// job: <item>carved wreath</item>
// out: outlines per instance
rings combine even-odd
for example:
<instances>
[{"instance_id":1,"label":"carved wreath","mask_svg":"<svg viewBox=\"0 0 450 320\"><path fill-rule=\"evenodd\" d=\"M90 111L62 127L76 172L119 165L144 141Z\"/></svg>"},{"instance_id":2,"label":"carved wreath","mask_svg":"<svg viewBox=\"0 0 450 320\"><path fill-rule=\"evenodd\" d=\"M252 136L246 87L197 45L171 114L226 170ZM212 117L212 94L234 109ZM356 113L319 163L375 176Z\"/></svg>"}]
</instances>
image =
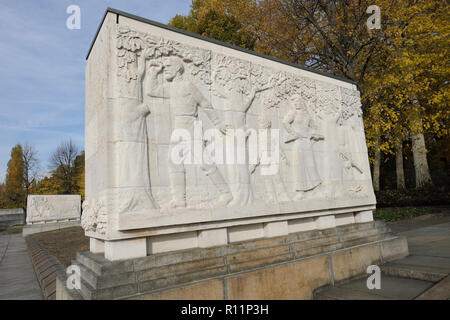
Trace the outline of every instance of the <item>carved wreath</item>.
<instances>
[{"instance_id":1,"label":"carved wreath","mask_svg":"<svg viewBox=\"0 0 450 320\"><path fill-rule=\"evenodd\" d=\"M135 31L125 27L119 27L117 35L117 42L118 76L126 79L128 82L137 79L137 73L134 67L138 55L144 54L145 58L150 60L172 55L180 57L183 61L190 64L190 71L191 75L198 78L206 84L211 84L210 69L210 64L211 56L210 51L203 50L196 48L184 45L178 42L153 36L140 32Z\"/></svg>"}]
</instances>

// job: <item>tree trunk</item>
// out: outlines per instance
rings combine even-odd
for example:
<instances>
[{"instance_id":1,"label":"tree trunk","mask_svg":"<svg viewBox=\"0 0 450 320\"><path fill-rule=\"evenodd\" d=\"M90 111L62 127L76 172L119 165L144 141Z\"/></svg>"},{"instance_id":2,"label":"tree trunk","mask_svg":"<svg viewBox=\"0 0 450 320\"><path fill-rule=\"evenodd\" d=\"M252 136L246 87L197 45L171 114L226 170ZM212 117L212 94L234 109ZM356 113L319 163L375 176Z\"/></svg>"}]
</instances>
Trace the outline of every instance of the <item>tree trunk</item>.
<instances>
[{"instance_id":1,"label":"tree trunk","mask_svg":"<svg viewBox=\"0 0 450 320\"><path fill-rule=\"evenodd\" d=\"M432 185L432 182L429 170L427 159L427 154L424 136L422 132L412 136L412 140L413 154L414 164L416 183L416 188L420 188L424 187L428 185Z\"/></svg>"},{"instance_id":2,"label":"tree trunk","mask_svg":"<svg viewBox=\"0 0 450 320\"><path fill-rule=\"evenodd\" d=\"M379 191L380 189L380 173L381 155L381 151L379 150L375 152L375 158L373 170L373 186L375 191ZM378 137L377 142L379 142L379 138ZM377 143L377 148L379 144L380 143Z\"/></svg>"},{"instance_id":3,"label":"tree trunk","mask_svg":"<svg viewBox=\"0 0 450 320\"><path fill-rule=\"evenodd\" d=\"M404 189L406 188L405 183L404 171L403 162L403 141L399 141L396 147L396 167L397 185L397 189Z\"/></svg>"}]
</instances>

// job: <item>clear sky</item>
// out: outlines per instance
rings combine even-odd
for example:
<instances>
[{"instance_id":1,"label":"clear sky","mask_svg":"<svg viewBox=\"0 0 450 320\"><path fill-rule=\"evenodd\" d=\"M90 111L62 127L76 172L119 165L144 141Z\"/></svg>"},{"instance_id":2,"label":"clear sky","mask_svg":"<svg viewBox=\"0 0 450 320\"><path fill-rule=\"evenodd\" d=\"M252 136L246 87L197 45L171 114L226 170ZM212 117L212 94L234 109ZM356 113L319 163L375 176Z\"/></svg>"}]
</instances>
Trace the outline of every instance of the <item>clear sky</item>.
<instances>
[{"instance_id":1,"label":"clear sky","mask_svg":"<svg viewBox=\"0 0 450 320\"><path fill-rule=\"evenodd\" d=\"M4 180L11 149L15 144L28 142L38 149L42 172L48 171L48 157L61 141L71 138L80 148L84 150L84 113L85 85L84 81L85 59L90 44L103 17L106 8L110 7L166 24L175 14L187 14L192 0L15 0L0 1L0 180ZM69 30L66 26L66 21L69 16L66 10L69 5L78 5L81 10L81 28L77 30Z\"/></svg>"}]
</instances>

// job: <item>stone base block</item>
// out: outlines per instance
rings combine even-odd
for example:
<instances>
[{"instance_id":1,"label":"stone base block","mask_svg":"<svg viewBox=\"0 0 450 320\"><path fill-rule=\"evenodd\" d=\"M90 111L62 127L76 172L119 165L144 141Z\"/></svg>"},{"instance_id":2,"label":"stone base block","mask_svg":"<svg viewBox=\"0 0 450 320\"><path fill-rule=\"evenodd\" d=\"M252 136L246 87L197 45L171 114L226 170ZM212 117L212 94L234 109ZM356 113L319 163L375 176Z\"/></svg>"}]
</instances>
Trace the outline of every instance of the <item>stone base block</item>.
<instances>
[{"instance_id":1,"label":"stone base block","mask_svg":"<svg viewBox=\"0 0 450 320\"><path fill-rule=\"evenodd\" d=\"M104 253L105 251L105 242L102 240L97 239L93 238L90 238L90 252L95 253Z\"/></svg>"},{"instance_id":2,"label":"stone base block","mask_svg":"<svg viewBox=\"0 0 450 320\"><path fill-rule=\"evenodd\" d=\"M308 231L316 229L316 224L315 226L314 218L304 218L302 219L298 219L289 221L288 224L289 233L294 233Z\"/></svg>"},{"instance_id":3,"label":"stone base block","mask_svg":"<svg viewBox=\"0 0 450 320\"><path fill-rule=\"evenodd\" d=\"M373 221L373 215L371 210L367 211L356 212L354 216L355 218L355 222L358 223L363 223Z\"/></svg>"},{"instance_id":4,"label":"stone base block","mask_svg":"<svg viewBox=\"0 0 450 320\"><path fill-rule=\"evenodd\" d=\"M236 242L209 248L196 248L119 261L108 261L103 255L86 252L78 253L77 258L73 263L80 266L82 280L80 294L86 299L275 299L311 299L314 289L363 273L370 264L382 264L395 258L400 258L408 254L407 242L402 238L393 236L383 222L375 222L345 225L333 228L300 232L276 237ZM253 235L263 234L263 226L249 230ZM212 233L203 237L224 236L223 231L217 231L216 235ZM105 253L108 253L108 242L105 243ZM120 244L114 249L120 249Z\"/></svg>"},{"instance_id":5,"label":"stone base block","mask_svg":"<svg viewBox=\"0 0 450 320\"><path fill-rule=\"evenodd\" d=\"M49 223L44 223L25 225L23 228L22 233L23 237L33 234L38 233L56 230L77 226L80 226L80 220L77 220L73 221L68 221Z\"/></svg>"},{"instance_id":6,"label":"stone base block","mask_svg":"<svg viewBox=\"0 0 450 320\"><path fill-rule=\"evenodd\" d=\"M344 214L340 214L335 216L336 226L346 225L355 223L354 213L346 213Z\"/></svg>"},{"instance_id":7,"label":"stone base block","mask_svg":"<svg viewBox=\"0 0 450 320\"><path fill-rule=\"evenodd\" d=\"M264 231L263 224L249 224L251 225L247 225L232 227L228 228L228 238L230 243L232 243L236 242L256 239L265 237L264 236Z\"/></svg>"},{"instance_id":8,"label":"stone base block","mask_svg":"<svg viewBox=\"0 0 450 320\"><path fill-rule=\"evenodd\" d=\"M107 260L113 261L129 259L144 257L147 255L147 243L146 238L135 238L137 239L132 239L113 241L105 241L104 247L104 255Z\"/></svg>"},{"instance_id":9,"label":"stone base block","mask_svg":"<svg viewBox=\"0 0 450 320\"><path fill-rule=\"evenodd\" d=\"M286 221L281 221L277 222L273 222L264 224L264 235L266 238L270 238L279 236L283 236L289 234L288 226L288 222Z\"/></svg>"},{"instance_id":10,"label":"stone base block","mask_svg":"<svg viewBox=\"0 0 450 320\"><path fill-rule=\"evenodd\" d=\"M188 232L172 234L158 236L148 237L147 240L147 252L150 256L150 254L155 254L159 253L179 250L190 249L198 247L197 231L192 232Z\"/></svg>"},{"instance_id":11,"label":"stone base block","mask_svg":"<svg viewBox=\"0 0 450 320\"><path fill-rule=\"evenodd\" d=\"M336 223L335 216L333 215L328 215L326 216L322 216L315 218L315 222L316 226L317 229L322 230L336 227Z\"/></svg>"},{"instance_id":12,"label":"stone base block","mask_svg":"<svg viewBox=\"0 0 450 320\"><path fill-rule=\"evenodd\" d=\"M220 229L216 229L199 231L198 236L198 247L201 248L206 248L226 245L228 242L228 235L227 230L226 228L222 228Z\"/></svg>"}]
</instances>

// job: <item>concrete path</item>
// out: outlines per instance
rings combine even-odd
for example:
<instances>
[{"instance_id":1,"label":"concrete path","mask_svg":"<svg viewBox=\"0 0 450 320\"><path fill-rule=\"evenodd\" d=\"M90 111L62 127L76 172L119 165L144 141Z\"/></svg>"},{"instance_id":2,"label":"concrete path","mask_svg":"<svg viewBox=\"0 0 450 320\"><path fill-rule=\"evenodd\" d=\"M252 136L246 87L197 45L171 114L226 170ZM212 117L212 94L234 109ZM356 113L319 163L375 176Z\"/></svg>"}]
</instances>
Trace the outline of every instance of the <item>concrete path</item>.
<instances>
[{"instance_id":1,"label":"concrete path","mask_svg":"<svg viewBox=\"0 0 450 320\"><path fill-rule=\"evenodd\" d=\"M450 274L450 222L432 225L420 228L407 230L398 234L407 237L410 255L406 258L388 263L383 266L384 271L390 275L409 276L419 279L437 282L449 274Z\"/></svg>"},{"instance_id":2,"label":"concrete path","mask_svg":"<svg viewBox=\"0 0 450 320\"><path fill-rule=\"evenodd\" d=\"M388 224L391 229L400 235L407 237L410 256L382 265L381 289L369 290L366 285L367 275L357 279L322 290L315 295L315 299L360 300L371 299L375 300L382 299L402 299L407 300L419 298L424 299L428 298L435 299L449 299L450 283L448 276L450 272L450 216L436 216L424 217L418 221L405 221Z\"/></svg>"},{"instance_id":3,"label":"concrete path","mask_svg":"<svg viewBox=\"0 0 450 320\"><path fill-rule=\"evenodd\" d=\"M0 300L42 300L42 294L30 260L25 242L21 234L4 234L0 236Z\"/></svg>"},{"instance_id":4,"label":"concrete path","mask_svg":"<svg viewBox=\"0 0 450 320\"><path fill-rule=\"evenodd\" d=\"M389 276L382 274L381 277L381 289L377 289L369 290L366 283L367 277L351 281L347 283L330 288L319 293L316 297L316 299L323 300L412 300L433 286L433 282Z\"/></svg>"}]
</instances>

